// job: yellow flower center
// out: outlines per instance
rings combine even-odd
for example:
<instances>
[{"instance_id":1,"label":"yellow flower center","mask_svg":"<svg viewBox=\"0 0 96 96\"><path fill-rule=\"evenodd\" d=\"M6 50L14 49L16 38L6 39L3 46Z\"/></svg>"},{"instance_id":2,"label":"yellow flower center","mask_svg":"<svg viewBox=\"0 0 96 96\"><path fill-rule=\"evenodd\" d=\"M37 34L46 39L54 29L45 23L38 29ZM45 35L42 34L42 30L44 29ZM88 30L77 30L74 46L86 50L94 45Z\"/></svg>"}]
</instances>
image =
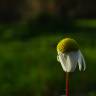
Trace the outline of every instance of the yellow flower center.
<instances>
[{"instance_id":1,"label":"yellow flower center","mask_svg":"<svg viewBox=\"0 0 96 96\"><path fill-rule=\"evenodd\" d=\"M57 47L57 51L59 51L63 53L66 52L66 53L69 52L74 51L78 51L79 49L79 47L77 43L74 39L68 38L66 38L62 40L58 43Z\"/></svg>"}]
</instances>

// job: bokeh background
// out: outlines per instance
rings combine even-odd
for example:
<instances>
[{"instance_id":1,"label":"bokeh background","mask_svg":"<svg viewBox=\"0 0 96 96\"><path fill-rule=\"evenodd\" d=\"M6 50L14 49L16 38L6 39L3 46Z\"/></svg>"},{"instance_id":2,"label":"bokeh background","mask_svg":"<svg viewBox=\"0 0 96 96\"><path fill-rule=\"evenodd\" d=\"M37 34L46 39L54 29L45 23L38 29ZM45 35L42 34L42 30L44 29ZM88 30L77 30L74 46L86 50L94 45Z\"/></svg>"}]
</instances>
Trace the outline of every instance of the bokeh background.
<instances>
[{"instance_id":1,"label":"bokeh background","mask_svg":"<svg viewBox=\"0 0 96 96\"><path fill-rule=\"evenodd\" d=\"M87 66L87 70L84 72L79 72L77 67L76 72L70 73L70 96L96 96L96 0L0 0L0 96L60 96L64 94L65 94L65 73L62 69L60 64L57 61L57 57L56 46L59 41L63 38L68 37L73 38L79 43L81 50L84 55L86 62Z\"/></svg>"}]
</instances>

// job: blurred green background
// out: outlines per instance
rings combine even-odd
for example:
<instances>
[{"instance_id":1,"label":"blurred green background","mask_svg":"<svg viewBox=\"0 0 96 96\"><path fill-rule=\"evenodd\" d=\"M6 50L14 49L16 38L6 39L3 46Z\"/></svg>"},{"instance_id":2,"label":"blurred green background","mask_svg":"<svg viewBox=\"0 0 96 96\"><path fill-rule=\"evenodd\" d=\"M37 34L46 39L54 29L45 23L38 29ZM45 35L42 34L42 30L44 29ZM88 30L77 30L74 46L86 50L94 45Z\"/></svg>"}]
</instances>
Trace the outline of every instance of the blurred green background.
<instances>
[{"instance_id":1,"label":"blurred green background","mask_svg":"<svg viewBox=\"0 0 96 96\"><path fill-rule=\"evenodd\" d=\"M76 72L70 73L70 96L96 96L96 68L95 70L96 64L96 28L95 10L96 8L94 4L95 4L95 0L84 0L86 1L80 0L76 0L78 1L72 0L36 0L23 0L25 1L19 0L0 0L0 96L60 96L65 93L65 73L62 69L61 65L57 62L57 54L56 47L59 41L63 38L68 37L73 38L79 43L81 50L84 55L87 67L86 71L85 72L81 71L80 73L77 66Z\"/></svg>"}]
</instances>

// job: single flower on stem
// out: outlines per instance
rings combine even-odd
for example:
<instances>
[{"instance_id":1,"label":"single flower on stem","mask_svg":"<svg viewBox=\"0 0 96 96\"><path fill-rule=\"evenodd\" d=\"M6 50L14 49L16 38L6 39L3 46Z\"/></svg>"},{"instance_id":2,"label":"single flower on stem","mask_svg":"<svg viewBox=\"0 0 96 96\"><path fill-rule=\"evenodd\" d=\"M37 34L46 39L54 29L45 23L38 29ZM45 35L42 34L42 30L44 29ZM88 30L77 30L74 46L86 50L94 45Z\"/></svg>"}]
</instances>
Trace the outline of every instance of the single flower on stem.
<instances>
[{"instance_id":1,"label":"single flower on stem","mask_svg":"<svg viewBox=\"0 0 96 96\"><path fill-rule=\"evenodd\" d=\"M74 39L68 38L66 38L62 40L58 43L57 48L57 54L58 52L57 58L58 62L60 62L63 69L66 73L66 96L69 96L69 91L68 86L69 88L68 80L69 72L74 72L76 68L77 64L79 67L80 72L82 69L85 71L86 67L85 61L83 56L76 41Z\"/></svg>"}]
</instances>

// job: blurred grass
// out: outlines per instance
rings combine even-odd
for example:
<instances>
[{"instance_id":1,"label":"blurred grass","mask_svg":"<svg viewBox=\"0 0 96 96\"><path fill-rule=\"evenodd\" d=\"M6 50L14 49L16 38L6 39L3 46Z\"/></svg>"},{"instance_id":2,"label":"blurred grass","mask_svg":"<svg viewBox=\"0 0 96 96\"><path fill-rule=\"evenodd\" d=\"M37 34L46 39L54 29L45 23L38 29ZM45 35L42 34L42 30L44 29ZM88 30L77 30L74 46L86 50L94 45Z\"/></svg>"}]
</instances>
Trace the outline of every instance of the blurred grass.
<instances>
[{"instance_id":1,"label":"blurred grass","mask_svg":"<svg viewBox=\"0 0 96 96\"><path fill-rule=\"evenodd\" d=\"M75 93L79 93L83 92L87 94L86 96L95 96L96 92L96 75L95 77L96 69L96 55L95 57L96 51L96 39L95 41L96 34L94 29L94 33L90 34L92 33L85 32L85 29L80 32L57 32L53 34L44 34L38 35L27 40L24 40L20 39L22 35L25 37L28 31L26 25L23 26L18 28L18 26L10 27L11 26L6 26L6 28L3 26L0 27L1 32L0 47L0 96L57 96L65 93L65 74L62 69L60 64L57 61L57 57L56 46L59 41L60 40L65 37L69 37L74 38L78 42L83 53L84 54L87 66L87 70L84 72L78 72L78 67L74 73L70 73L70 93L74 96Z\"/></svg>"},{"instance_id":2,"label":"blurred grass","mask_svg":"<svg viewBox=\"0 0 96 96\"><path fill-rule=\"evenodd\" d=\"M80 27L95 28L96 28L96 20L94 19L78 19L80 20L75 20L74 24L75 22L75 26Z\"/></svg>"}]
</instances>

